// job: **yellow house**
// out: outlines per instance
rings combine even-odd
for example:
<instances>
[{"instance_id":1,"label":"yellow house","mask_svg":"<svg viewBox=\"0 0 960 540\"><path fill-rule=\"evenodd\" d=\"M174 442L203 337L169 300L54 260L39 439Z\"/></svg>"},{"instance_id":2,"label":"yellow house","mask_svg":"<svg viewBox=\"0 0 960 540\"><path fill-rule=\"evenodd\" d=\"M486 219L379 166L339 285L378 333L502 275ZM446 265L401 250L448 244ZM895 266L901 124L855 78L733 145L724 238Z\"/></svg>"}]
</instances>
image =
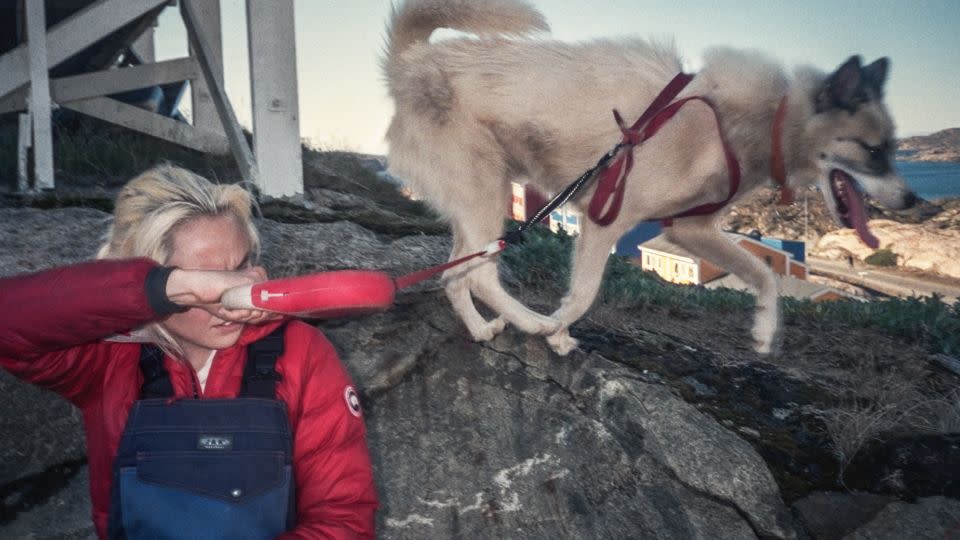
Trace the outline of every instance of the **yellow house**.
<instances>
[{"instance_id":1,"label":"yellow house","mask_svg":"<svg viewBox=\"0 0 960 540\"><path fill-rule=\"evenodd\" d=\"M725 272L717 266L690 253L669 241L662 234L640 245L641 257L641 268L645 270L654 271L667 281L680 284L702 284L722 276Z\"/></svg>"}]
</instances>

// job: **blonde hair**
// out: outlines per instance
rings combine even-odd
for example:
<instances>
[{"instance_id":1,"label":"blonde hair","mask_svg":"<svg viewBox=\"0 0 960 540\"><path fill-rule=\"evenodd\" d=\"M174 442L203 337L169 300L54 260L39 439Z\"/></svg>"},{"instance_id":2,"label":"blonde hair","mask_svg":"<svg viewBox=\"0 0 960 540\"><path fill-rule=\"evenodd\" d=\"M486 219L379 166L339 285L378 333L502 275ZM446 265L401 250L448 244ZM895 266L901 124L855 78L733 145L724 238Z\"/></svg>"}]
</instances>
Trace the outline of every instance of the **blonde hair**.
<instances>
[{"instance_id":1,"label":"blonde hair","mask_svg":"<svg viewBox=\"0 0 960 540\"><path fill-rule=\"evenodd\" d=\"M105 236L105 240L95 256L99 259L147 257L162 265L168 262L172 254L173 236L179 226L196 217L233 216L246 231L250 242L250 261L255 264L260 254L260 238L252 219L252 210L255 203L249 192L237 185L225 185L215 184L200 176L178 167L163 165L147 171L127 183L117 196L112 223ZM157 322L145 328L165 351L181 356L183 351L170 334Z\"/></svg>"}]
</instances>

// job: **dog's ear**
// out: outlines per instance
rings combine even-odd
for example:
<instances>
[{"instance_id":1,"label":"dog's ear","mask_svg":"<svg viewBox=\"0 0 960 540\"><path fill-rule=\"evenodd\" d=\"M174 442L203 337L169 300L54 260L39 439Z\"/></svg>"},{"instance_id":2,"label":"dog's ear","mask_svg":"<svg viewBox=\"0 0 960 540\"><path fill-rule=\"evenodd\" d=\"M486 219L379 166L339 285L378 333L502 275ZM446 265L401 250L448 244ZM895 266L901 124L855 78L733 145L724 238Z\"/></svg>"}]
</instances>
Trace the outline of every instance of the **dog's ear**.
<instances>
[{"instance_id":1,"label":"dog's ear","mask_svg":"<svg viewBox=\"0 0 960 540\"><path fill-rule=\"evenodd\" d=\"M861 60L859 56L852 56L832 74L827 78L816 98L816 111L820 113L835 108L839 108L850 111L854 110L857 103L857 95L861 88L862 80Z\"/></svg>"},{"instance_id":2,"label":"dog's ear","mask_svg":"<svg viewBox=\"0 0 960 540\"><path fill-rule=\"evenodd\" d=\"M869 93L871 99L880 99L883 95L883 87L886 81L889 64L888 58L884 57L875 61L862 69L862 74L863 84Z\"/></svg>"}]
</instances>

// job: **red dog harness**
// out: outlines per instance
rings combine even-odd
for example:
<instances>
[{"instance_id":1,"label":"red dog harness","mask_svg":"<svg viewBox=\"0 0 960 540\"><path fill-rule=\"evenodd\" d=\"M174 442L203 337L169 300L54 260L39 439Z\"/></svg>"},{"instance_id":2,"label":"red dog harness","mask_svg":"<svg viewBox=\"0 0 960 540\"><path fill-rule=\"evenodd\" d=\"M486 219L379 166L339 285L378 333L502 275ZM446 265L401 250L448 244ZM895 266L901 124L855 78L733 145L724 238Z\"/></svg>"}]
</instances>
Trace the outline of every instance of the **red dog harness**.
<instances>
[{"instance_id":1,"label":"red dog harness","mask_svg":"<svg viewBox=\"0 0 960 540\"><path fill-rule=\"evenodd\" d=\"M617 157L601 170L597 188L590 202L588 213L592 220L602 226L607 226L617 218L623 199L626 181L634 163L633 148L655 135L664 124L677 113L682 106L691 101L698 100L709 106L714 114L728 169L729 189L727 197L721 201L703 204L674 215L659 219L666 226L670 226L675 218L712 214L727 205L737 192L740 186L741 174L739 163L721 128L720 119L715 106L709 99L701 96L692 96L670 103L684 89L694 76L680 72L673 78L632 126L627 127L618 111L614 109L614 116L623 135L622 141L618 146ZM772 175L781 187L781 203L792 203L792 192L785 184L785 170L781 145L782 128L786 109L786 97L780 103L774 124Z\"/></svg>"}]
</instances>

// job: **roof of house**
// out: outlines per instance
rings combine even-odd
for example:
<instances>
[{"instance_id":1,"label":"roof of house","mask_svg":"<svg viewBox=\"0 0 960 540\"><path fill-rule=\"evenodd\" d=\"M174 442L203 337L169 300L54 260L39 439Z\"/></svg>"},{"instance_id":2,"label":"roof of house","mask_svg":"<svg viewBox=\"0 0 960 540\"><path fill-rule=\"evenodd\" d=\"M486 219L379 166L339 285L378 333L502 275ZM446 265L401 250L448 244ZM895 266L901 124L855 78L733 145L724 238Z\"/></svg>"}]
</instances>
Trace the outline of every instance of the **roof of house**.
<instances>
[{"instance_id":1,"label":"roof of house","mask_svg":"<svg viewBox=\"0 0 960 540\"><path fill-rule=\"evenodd\" d=\"M654 250L675 255L692 259L696 259L698 258L685 249L671 242L662 234L661 234L641 244L640 245L641 250L646 249Z\"/></svg>"},{"instance_id":2,"label":"roof of house","mask_svg":"<svg viewBox=\"0 0 960 540\"><path fill-rule=\"evenodd\" d=\"M670 241L662 234L661 234L639 245L641 249L649 249L671 254L682 257L698 260L699 258L680 246ZM794 259L793 253L775 247L745 235L737 233L725 232L728 237L737 242L745 240L765 249L776 252L781 253L789 258Z\"/></svg>"}]
</instances>

